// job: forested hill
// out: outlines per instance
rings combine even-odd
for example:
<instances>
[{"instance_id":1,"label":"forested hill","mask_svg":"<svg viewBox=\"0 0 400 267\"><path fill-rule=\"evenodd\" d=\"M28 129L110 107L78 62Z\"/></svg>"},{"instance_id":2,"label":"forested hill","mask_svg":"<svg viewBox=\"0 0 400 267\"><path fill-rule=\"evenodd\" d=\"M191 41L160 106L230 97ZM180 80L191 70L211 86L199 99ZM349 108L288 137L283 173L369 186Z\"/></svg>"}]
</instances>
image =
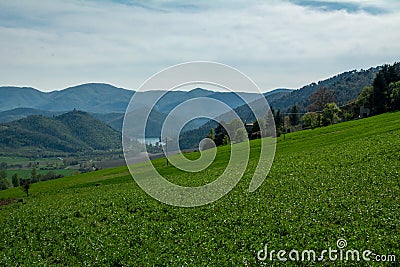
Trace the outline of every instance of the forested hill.
<instances>
[{"instance_id":1,"label":"forested hill","mask_svg":"<svg viewBox=\"0 0 400 267\"><path fill-rule=\"evenodd\" d=\"M375 77L381 67L374 67L367 70L355 70L342 73L325 80L310 84L282 96L281 98L275 99L269 102L270 106L275 110L279 109L286 112L290 108L295 105L297 106L299 111L303 112L307 111L307 108L310 104L309 99L312 93L313 93L319 89L324 88L334 91L335 101L339 106L345 104L350 101L355 100L365 86L368 86L372 84Z\"/></svg>"},{"instance_id":2,"label":"forested hill","mask_svg":"<svg viewBox=\"0 0 400 267\"><path fill-rule=\"evenodd\" d=\"M264 94L270 105L274 110L279 110L286 112L295 105L298 107L299 112L306 112L310 103L309 99L311 95L319 89L325 88L334 92L335 102L340 106L352 101L356 100L356 99L364 87L372 85L375 78L382 66L381 66L358 71L355 70L342 73L325 80L320 81L317 83L313 83L296 90L275 90L273 95ZM182 133L180 141L182 147L186 149L194 147L209 133L210 129L216 127L216 122L210 121L197 129ZM245 104L234 109L243 122L251 122L255 120L255 118L248 105Z\"/></svg>"},{"instance_id":3,"label":"forested hill","mask_svg":"<svg viewBox=\"0 0 400 267\"><path fill-rule=\"evenodd\" d=\"M87 113L79 111L73 111L51 118L46 117L39 115L34 115L12 122L0 124L0 150L3 152L14 152L22 149L47 150L74 153L75 152L85 152L97 150L104 150L117 149L121 148L121 134L103 122L91 116Z\"/></svg>"}]
</instances>

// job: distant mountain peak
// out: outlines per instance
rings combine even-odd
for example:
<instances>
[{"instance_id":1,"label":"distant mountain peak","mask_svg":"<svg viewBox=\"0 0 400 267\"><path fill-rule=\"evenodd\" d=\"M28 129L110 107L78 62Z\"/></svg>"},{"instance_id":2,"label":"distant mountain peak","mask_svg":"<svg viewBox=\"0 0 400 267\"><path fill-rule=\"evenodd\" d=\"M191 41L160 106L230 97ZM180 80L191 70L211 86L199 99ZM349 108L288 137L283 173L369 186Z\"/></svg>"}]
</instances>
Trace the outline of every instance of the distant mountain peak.
<instances>
[{"instance_id":1,"label":"distant mountain peak","mask_svg":"<svg viewBox=\"0 0 400 267\"><path fill-rule=\"evenodd\" d=\"M190 92L204 91L209 92L213 92L213 91L206 89L198 87L195 88L189 91Z\"/></svg>"},{"instance_id":2,"label":"distant mountain peak","mask_svg":"<svg viewBox=\"0 0 400 267\"><path fill-rule=\"evenodd\" d=\"M105 83L84 83L86 84L81 84L69 87L61 90L55 91L52 92L63 92L79 90L94 91L126 91L133 92L132 90L124 89L126 88L117 87L113 85Z\"/></svg>"}]
</instances>

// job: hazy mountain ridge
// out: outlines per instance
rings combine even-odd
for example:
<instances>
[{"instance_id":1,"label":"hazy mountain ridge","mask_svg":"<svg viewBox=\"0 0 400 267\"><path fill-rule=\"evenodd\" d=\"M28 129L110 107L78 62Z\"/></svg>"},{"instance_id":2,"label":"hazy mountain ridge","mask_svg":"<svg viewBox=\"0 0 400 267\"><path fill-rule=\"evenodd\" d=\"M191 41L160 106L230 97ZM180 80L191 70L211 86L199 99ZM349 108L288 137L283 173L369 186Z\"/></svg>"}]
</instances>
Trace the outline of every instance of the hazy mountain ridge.
<instances>
[{"instance_id":1,"label":"hazy mountain ridge","mask_svg":"<svg viewBox=\"0 0 400 267\"><path fill-rule=\"evenodd\" d=\"M33 88L21 87L0 87L0 111L4 111L19 108L30 108L48 111L66 111L76 109L92 112L102 113L125 112L127 106L131 98L135 92L130 90L119 88L107 84L93 83L89 83L68 88L59 91L43 92Z\"/></svg>"},{"instance_id":2,"label":"hazy mountain ridge","mask_svg":"<svg viewBox=\"0 0 400 267\"><path fill-rule=\"evenodd\" d=\"M137 92L130 90L116 87L108 84L90 83L67 88L62 90L49 92L43 92L33 88L21 87L0 87L0 112L14 110L13 115L19 116L38 114L46 114L50 112L66 112L75 109L87 112L104 114L113 113L125 113L127 107L134 94L137 100L140 105L131 108L135 109L148 108L154 108L159 112L166 114L178 105L190 99L198 97L208 97L220 100L233 108L244 104L243 100L238 97L236 93L230 92L215 92L200 88L197 88L187 92L185 91L153 91ZM256 100L259 94L244 93L239 93ZM11 115L6 113L0 113L0 121L10 121L2 117ZM28 108L42 111L34 111L30 114L21 108ZM154 97L162 95L162 99L156 103L153 103ZM21 115L14 109L21 109Z\"/></svg>"},{"instance_id":3,"label":"hazy mountain ridge","mask_svg":"<svg viewBox=\"0 0 400 267\"><path fill-rule=\"evenodd\" d=\"M246 102L239 96L245 97L247 101L253 101L261 96L257 94L247 93L217 92L199 88L188 91L172 91L168 92L156 91L137 92L115 87L107 84L98 84L92 83L71 87L63 90L46 93L32 88L8 87L0 87L0 111L0 122L8 122L16 120L32 115L41 115L47 117L53 117L70 111L76 109L84 111L101 120L111 126L115 129L121 131L124 115L129 102L134 94L139 105L129 108L134 112L138 112L152 108L155 110L154 119L150 120L148 124L148 129L156 128L160 128L162 121L157 121L157 118L165 118L170 111L180 104L190 99L201 97L206 97L218 100L226 104L232 109L242 105ZM213 107L211 106L197 107L199 114ZM202 125L204 121L198 119L198 123L192 123L191 127L197 127ZM268 97L275 96L275 92L267 92ZM286 94L281 88L276 95ZM150 130L152 135L156 135L159 131ZM158 102L154 103L152 102L160 96L162 96Z\"/></svg>"},{"instance_id":4,"label":"hazy mountain ridge","mask_svg":"<svg viewBox=\"0 0 400 267\"><path fill-rule=\"evenodd\" d=\"M0 87L0 111L10 110L17 108L34 108L39 109L39 106L47 102L48 100L48 94L45 93L33 88L27 87L16 87L6 86L4 87Z\"/></svg>"},{"instance_id":5,"label":"hazy mountain ridge","mask_svg":"<svg viewBox=\"0 0 400 267\"><path fill-rule=\"evenodd\" d=\"M108 84L94 83L89 83L67 88L62 90L49 92L43 92L33 88L23 87L0 87L0 111L5 111L20 108L29 108L47 111L60 111L64 112L76 109L94 113L124 113L133 95L137 93L136 96L143 106L134 107L137 109L154 106L159 112L167 113L177 105L189 99L197 97L208 97L223 100L227 98L232 98L228 101L231 106L238 106L243 104L234 92L215 92L200 88L197 88L190 91L177 91L163 92L162 100L154 104L148 100L153 99L152 95L160 95L160 91L154 91L136 92L131 90L116 87ZM248 93L241 93L249 96L253 94L255 98L259 95Z\"/></svg>"},{"instance_id":6,"label":"hazy mountain ridge","mask_svg":"<svg viewBox=\"0 0 400 267\"><path fill-rule=\"evenodd\" d=\"M194 89L188 92L184 91L175 91L167 92L163 95L162 100L156 103L152 103L153 95L160 95L160 92L151 91L139 92L116 87L108 84L94 83L90 83L67 88L62 90L50 92L42 92L36 89L27 87L0 87L0 112L11 110L18 108L29 108L41 110L45 113L47 111L53 111L64 112L76 109L92 113L106 114L111 113L125 113L127 107L132 97L136 92L139 105L133 109L150 108L154 107L159 112L166 114L179 104L196 97L207 97L217 99L227 104L232 108L237 108L245 103L234 93L230 92L216 92L199 88ZM264 95L274 109L286 110L296 104L300 110L304 112L309 104L308 99L312 93L320 88L324 87L335 91L336 100L340 106L348 101L356 98L364 86L371 84L380 67L375 67L367 70L353 71L344 72L324 80L317 83L311 83L299 89L295 90L280 88L264 93ZM258 96L257 94L243 93L239 93L249 98L254 95L254 101ZM10 114L0 114L0 121L9 121L10 119L3 117ZM121 122L114 122L112 127L116 128ZM22 111L20 115L14 114L17 118L25 116Z\"/></svg>"}]
</instances>

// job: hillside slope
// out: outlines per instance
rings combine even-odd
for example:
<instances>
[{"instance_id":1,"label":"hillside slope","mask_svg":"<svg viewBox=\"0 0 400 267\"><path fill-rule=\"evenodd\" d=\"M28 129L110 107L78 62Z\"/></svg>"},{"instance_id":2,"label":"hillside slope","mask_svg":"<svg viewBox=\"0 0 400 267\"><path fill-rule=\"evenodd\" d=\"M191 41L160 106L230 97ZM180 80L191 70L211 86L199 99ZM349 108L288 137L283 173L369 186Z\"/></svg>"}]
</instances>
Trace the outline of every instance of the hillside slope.
<instances>
[{"instance_id":1,"label":"hillside slope","mask_svg":"<svg viewBox=\"0 0 400 267\"><path fill-rule=\"evenodd\" d=\"M126 167L111 169L55 180L33 184L30 196L26 198L19 188L0 191L0 199L24 197L24 202L0 207L0 224L4 228L0 233L0 265L33 265L38 262L49 265L167 265L180 266L184 265L239 266L245 263L249 266L270 265L275 263L268 259L264 261L257 260L257 254L268 242L268 250L315 250L318 254L329 248L335 249L339 238L346 240L349 249L363 251L367 249L379 255L400 255L397 236L400 236L400 156L398 148L400 144L400 113L396 112L317 129L287 134L286 141L279 137L274 163L267 178L259 189L251 194L246 191L258 160L260 140L251 141L252 149L248 166L243 178L230 193L212 204L195 208L177 208L160 203L149 196L133 181ZM223 172L230 155L228 147L219 147L216 159L210 167L201 172L188 174L166 165L164 159L154 160L154 166L170 181L185 186L204 184L214 180ZM336 266L342 262L332 262L325 257L323 265ZM342 264L356 266L365 262L349 260ZM193 160L200 154L193 153L185 155ZM315 265L311 260L304 265Z\"/></svg>"},{"instance_id":2,"label":"hillside slope","mask_svg":"<svg viewBox=\"0 0 400 267\"><path fill-rule=\"evenodd\" d=\"M21 149L58 151L63 152L81 152L86 151L116 149L121 148L121 134L106 124L84 112L74 111L51 118L44 117L40 115L34 115L12 122L1 124L0 137L0 146L3 152L16 152Z\"/></svg>"},{"instance_id":3,"label":"hillside slope","mask_svg":"<svg viewBox=\"0 0 400 267\"><path fill-rule=\"evenodd\" d=\"M375 67L367 70L361 70L359 71L355 70L342 73L317 83L312 83L290 93L285 95L280 98L271 100L269 104L275 110L279 109L285 112L294 105L298 107L300 112L306 112L309 105L311 104L308 99L312 94L314 92L321 88L326 88L335 91L335 102L340 106L345 104L349 101L355 100L365 86L371 85L380 68L381 67Z\"/></svg>"}]
</instances>

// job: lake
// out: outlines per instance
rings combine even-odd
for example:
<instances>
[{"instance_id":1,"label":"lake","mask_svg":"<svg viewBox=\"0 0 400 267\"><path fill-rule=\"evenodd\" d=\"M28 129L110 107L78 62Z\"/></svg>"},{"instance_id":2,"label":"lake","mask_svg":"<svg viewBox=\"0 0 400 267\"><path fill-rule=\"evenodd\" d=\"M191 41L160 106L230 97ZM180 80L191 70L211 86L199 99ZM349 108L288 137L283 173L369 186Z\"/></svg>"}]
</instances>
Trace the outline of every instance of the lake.
<instances>
[{"instance_id":1,"label":"lake","mask_svg":"<svg viewBox=\"0 0 400 267\"><path fill-rule=\"evenodd\" d=\"M153 137L149 138L139 139L138 141L142 143L156 145L157 142L160 143L160 139L156 137ZM163 142L162 144L164 144Z\"/></svg>"}]
</instances>

